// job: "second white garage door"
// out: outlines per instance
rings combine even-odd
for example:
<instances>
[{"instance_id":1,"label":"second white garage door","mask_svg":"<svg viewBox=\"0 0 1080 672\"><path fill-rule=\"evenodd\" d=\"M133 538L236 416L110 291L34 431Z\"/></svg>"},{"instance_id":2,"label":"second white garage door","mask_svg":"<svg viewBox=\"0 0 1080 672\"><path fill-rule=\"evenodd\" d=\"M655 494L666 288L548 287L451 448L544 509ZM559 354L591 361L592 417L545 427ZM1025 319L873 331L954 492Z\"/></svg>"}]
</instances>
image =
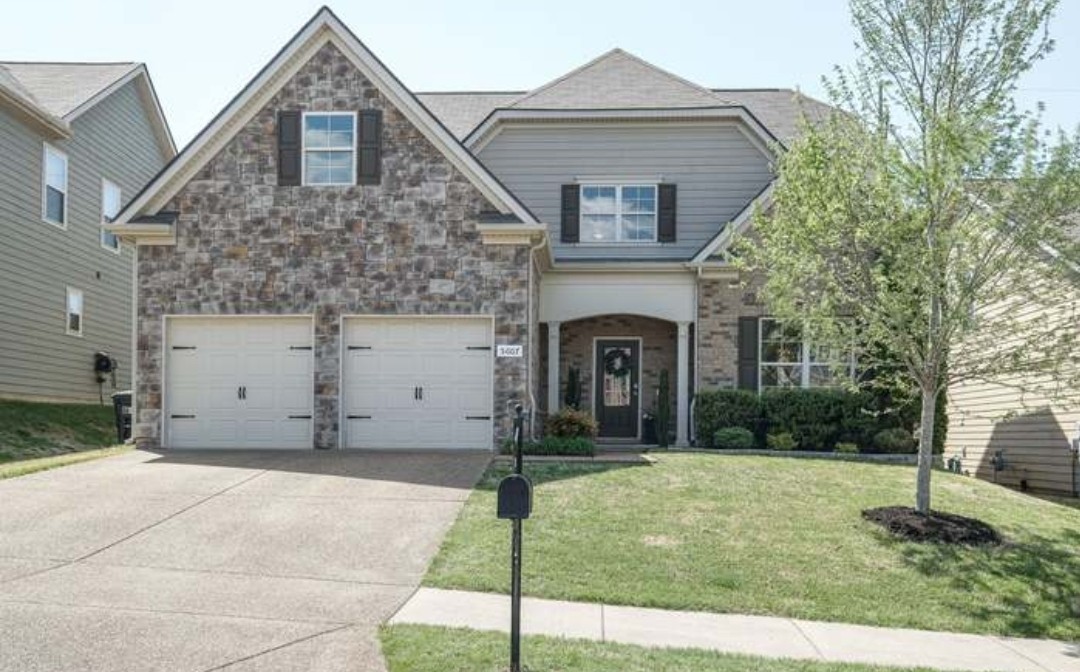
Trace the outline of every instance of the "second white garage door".
<instances>
[{"instance_id":1,"label":"second white garage door","mask_svg":"<svg viewBox=\"0 0 1080 672\"><path fill-rule=\"evenodd\" d=\"M485 317L434 317L412 318L354 317L345 319L343 339L344 445L349 448L399 449L420 448L490 449L492 444L492 319Z\"/></svg>"}]
</instances>

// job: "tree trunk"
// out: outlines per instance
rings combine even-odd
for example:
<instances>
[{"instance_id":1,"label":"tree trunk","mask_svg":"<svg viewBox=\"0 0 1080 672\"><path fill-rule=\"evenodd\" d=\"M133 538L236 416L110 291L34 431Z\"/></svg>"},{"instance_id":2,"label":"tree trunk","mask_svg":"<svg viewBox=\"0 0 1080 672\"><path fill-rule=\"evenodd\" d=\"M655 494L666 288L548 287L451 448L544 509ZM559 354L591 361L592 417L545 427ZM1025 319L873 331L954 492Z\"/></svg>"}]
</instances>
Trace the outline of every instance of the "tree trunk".
<instances>
[{"instance_id":1,"label":"tree trunk","mask_svg":"<svg viewBox=\"0 0 1080 672\"><path fill-rule=\"evenodd\" d=\"M933 448L937 393L936 386L922 386L921 392L922 398L920 422L920 436L918 454L916 500L916 509L920 514L929 515L931 503L931 477L933 461Z\"/></svg>"}]
</instances>

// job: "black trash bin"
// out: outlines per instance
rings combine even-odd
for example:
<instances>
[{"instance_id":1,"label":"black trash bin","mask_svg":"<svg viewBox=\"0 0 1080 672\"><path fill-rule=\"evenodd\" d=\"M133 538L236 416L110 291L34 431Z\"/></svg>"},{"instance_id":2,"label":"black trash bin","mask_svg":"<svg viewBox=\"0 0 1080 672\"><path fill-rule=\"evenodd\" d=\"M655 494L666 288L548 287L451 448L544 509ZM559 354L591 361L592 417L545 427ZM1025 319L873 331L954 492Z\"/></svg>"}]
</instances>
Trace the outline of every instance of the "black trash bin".
<instances>
[{"instance_id":1,"label":"black trash bin","mask_svg":"<svg viewBox=\"0 0 1080 672\"><path fill-rule=\"evenodd\" d=\"M658 445L658 440L655 415L645 414L642 420L642 443L645 445Z\"/></svg>"},{"instance_id":2,"label":"black trash bin","mask_svg":"<svg viewBox=\"0 0 1080 672\"><path fill-rule=\"evenodd\" d=\"M123 391L112 394L112 399L114 407L118 443L123 443L131 438L132 428L132 418L131 414L132 398L132 391Z\"/></svg>"}]
</instances>

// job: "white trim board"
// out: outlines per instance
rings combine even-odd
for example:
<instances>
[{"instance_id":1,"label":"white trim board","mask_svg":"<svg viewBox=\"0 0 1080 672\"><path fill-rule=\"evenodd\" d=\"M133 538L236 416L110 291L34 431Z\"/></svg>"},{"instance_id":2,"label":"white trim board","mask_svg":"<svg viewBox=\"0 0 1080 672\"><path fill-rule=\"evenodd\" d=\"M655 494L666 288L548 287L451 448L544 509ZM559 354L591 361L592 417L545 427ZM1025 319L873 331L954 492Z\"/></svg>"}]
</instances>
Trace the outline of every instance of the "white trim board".
<instances>
[{"instance_id":1,"label":"white trim board","mask_svg":"<svg viewBox=\"0 0 1080 672\"><path fill-rule=\"evenodd\" d=\"M328 8L323 7L190 144L181 151L177 158L154 178L118 216L118 224L125 224L138 215L156 213L260 111L286 82L321 48L328 43L338 48L367 79L372 82L407 119L469 179L500 212L517 216L524 223L539 224L535 216L503 186L349 30Z\"/></svg>"},{"instance_id":2,"label":"white trim board","mask_svg":"<svg viewBox=\"0 0 1080 672\"><path fill-rule=\"evenodd\" d=\"M770 183L725 226L708 242L697 252L690 263L694 265L700 265L706 262L716 253L726 251L734 238L744 233L751 223L755 212L768 209L773 204L773 195L776 181Z\"/></svg>"},{"instance_id":3,"label":"white trim board","mask_svg":"<svg viewBox=\"0 0 1080 672\"><path fill-rule=\"evenodd\" d=\"M464 138L464 143L469 149L478 153L511 122L534 124L558 124L562 126L571 124L620 123L651 124L660 123L733 123L766 158L773 160L778 154L772 147L784 148L782 143L743 106L717 106L704 108L620 109L548 110L501 108L494 111Z\"/></svg>"}]
</instances>

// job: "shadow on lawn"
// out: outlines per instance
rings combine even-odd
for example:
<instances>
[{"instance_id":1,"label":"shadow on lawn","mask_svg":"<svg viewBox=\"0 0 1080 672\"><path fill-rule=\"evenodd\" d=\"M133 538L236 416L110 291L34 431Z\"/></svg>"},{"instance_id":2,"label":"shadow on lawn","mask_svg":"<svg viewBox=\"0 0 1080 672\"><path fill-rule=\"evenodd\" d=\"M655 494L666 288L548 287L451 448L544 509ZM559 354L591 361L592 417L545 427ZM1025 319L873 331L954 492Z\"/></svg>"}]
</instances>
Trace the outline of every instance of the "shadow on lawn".
<instances>
[{"instance_id":1,"label":"shadow on lawn","mask_svg":"<svg viewBox=\"0 0 1080 672\"><path fill-rule=\"evenodd\" d=\"M1013 634L1025 637L1049 637L1064 624L1069 624L1069 631L1076 632L1080 613L1080 532L1069 528L1056 538L1030 534L1021 542L1008 541L1000 547L975 548L943 544L919 544L889 541L901 547L900 553L907 563L926 576L948 578L953 586L964 593L977 593L996 596L994 603L956 603L953 608L977 619L998 621ZM1080 645L1071 645L1067 655L1080 658Z\"/></svg>"}]
</instances>

